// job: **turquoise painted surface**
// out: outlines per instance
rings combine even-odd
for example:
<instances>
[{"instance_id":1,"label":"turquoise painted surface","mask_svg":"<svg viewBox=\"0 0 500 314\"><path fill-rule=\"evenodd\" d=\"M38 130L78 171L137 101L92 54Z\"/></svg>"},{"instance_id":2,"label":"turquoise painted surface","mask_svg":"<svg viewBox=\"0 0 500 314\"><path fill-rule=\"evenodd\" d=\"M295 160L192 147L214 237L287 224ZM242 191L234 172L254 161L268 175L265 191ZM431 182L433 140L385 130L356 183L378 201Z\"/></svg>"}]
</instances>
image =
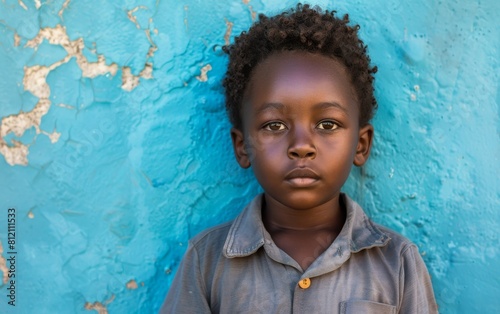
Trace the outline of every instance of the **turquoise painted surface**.
<instances>
[{"instance_id":1,"label":"turquoise painted surface","mask_svg":"<svg viewBox=\"0 0 500 314\"><path fill-rule=\"evenodd\" d=\"M0 269L8 274L7 208L16 208L16 307L8 306L9 280L3 277L0 289L0 313L155 313L162 302L190 237L207 227L232 218L259 189L249 171L240 170L233 159L220 85L226 61L219 47L251 24L254 13L277 13L295 1L145 1L7 0L0 2L0 242L4 250L0 257ZM406 235L417 243L431 274L441 313L492 313L500 308L500 260L499 256L500 200L499 40L499 1L363 1L319 1L315 3L348 13L361 27L361 34L378 69L376 87L380 108L373 122L376 130L375 150L366 168L354 170L344 189L364 206L373 219Z\"/></svg>"}]
</instances>

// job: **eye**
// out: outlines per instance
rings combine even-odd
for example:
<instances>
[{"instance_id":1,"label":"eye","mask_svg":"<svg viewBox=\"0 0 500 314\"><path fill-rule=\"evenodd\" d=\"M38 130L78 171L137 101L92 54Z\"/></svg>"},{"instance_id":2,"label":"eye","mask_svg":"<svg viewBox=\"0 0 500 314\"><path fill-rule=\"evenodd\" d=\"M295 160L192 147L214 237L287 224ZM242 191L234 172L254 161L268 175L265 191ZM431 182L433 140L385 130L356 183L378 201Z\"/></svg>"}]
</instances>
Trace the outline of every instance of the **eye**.
<instances>
[{"instance_id":1,"label":"eye","mask_svg":"<svg viewBox=\"0 0 500 314\"><path fill-rule=\"evenodd\" d=\"M264 129L270 131L278 131L285 130L286 128L286 127L283 123L279 122L271 122L265 125L264 124Z\"/></svg>"},{"instance_id":2,"label":"eye","mask_svg":"<svg viewBox=\"0 0 500 314\"><path fill-rule=\"evenodd\" d=\"M338 128L339 126L338 124L333 121L323 121L319 123L317 127L320 129L329 130L334 130Z\"/></svg>"}]
</instances>

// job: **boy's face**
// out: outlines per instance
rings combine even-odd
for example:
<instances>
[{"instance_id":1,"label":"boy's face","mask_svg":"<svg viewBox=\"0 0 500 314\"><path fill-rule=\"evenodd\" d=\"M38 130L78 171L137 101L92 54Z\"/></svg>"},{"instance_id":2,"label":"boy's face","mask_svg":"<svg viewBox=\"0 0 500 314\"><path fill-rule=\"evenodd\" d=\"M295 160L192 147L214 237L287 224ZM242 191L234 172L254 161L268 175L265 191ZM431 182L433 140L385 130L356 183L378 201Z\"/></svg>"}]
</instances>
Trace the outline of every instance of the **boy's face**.
<instances>
[{"instance_id":1,"label":"boy's face","mask_svg":"<svg viewBox=\"0 0 500 314\"><path fill-rule=\"evenodd\" d=\"M242 111L243 130L232 129L232 137L236 156L240 165L245 168L252 166L255 175L268 197L290 208L305 209L318 206L338 197L341 188L347 179L353 163L358 166L363 165L369 156L374 128L370 125L359 128L359 106L348 74L344 66L334 60L321 55L302 52L282 52L271 56L255 68L244 97Z\"/></svg>"}]
</instances>

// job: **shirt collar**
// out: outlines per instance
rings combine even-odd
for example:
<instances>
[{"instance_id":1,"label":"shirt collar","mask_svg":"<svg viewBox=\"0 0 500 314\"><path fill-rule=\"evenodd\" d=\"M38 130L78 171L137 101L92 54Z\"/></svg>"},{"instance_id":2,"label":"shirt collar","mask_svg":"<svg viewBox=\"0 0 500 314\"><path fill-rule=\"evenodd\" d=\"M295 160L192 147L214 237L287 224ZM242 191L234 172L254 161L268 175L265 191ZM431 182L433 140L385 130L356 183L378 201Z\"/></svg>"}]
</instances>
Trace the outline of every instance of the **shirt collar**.
<instances>
[{"instance_id":1,"label":"shirt collar","mask_svg":"<svg viewBox=\"0 0 500 314\"><path fill-rule=\"evenodd\" d=\"M224 245L223 253L227 258L242 257L250 255L254 253L265 244L271 244L272 240L263 225L261 211L262 206L263 194L259 194L253 199L234 221L231 226ZM342 193L346 207L346 221L341 232L332 245L336 245L336 251L342 256L342 247L349 248L350 252L355 253L367 248L386 245L389 241L390 237L378 228L365 214L360 206L346 195Z\"/></svg>"}]
</instances>

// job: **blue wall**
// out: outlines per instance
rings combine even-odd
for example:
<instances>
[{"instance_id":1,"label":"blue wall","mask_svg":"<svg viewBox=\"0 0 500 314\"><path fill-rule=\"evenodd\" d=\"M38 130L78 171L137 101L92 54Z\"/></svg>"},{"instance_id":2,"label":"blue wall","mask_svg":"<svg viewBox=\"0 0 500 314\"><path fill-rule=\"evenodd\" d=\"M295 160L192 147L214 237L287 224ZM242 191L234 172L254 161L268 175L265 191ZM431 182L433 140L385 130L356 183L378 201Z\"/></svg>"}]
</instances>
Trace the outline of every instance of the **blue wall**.
<instances>
[{"instance_id":1,"label":"blue wall","mask_svg":"<svg viewBox=\"0 0 500 314\"><path fill-rule=\"evenodd\" d=\"M0 271L10 267L7 228L7 208L16 208L16 308L7 305L8 278L0 276L0 312L12 313L147 313L157 311L168 289L190 237L205 228L234 217L259 189L249 171L241 170L233 159L220 85L226 62L219 47L250 25L257 12L276 13L296 2L263 0L179 1L147 1L5 0L0 2L0 244ZM354 169L345 190L361 203L373 219L406 235L419 246L433 281L441 313L491 313L500 308L500 263L499 259L500 183L499 56L500 4L497 0L471 1L379 1L316 1L345 14L361 25L361 34L379 71L375 82L380 108L374 122L377 137L370 162L362 169Z\"/></svg>"}]
</instances>

